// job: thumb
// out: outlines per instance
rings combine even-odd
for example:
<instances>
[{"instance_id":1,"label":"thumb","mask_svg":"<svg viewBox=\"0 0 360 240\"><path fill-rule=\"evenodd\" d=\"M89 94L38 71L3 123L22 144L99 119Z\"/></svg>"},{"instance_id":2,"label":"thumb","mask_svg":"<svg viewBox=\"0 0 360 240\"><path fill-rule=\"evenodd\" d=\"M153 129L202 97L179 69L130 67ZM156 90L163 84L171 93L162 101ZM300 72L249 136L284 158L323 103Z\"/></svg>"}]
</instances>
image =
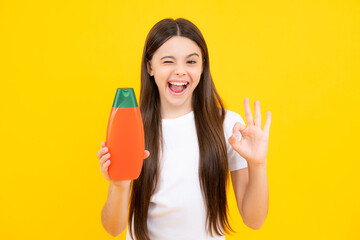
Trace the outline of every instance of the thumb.
<instances>
[{"instance_id":1,"label":"thumb","mask_svg":"<svg viewBox=\"0 0 360 240\"><path fill-rule=\"evenodd\" d=\"M144 159L148 158L150 156L150 152L147 150L145 150L144 153Z\"/></svg>"}]
</instances>

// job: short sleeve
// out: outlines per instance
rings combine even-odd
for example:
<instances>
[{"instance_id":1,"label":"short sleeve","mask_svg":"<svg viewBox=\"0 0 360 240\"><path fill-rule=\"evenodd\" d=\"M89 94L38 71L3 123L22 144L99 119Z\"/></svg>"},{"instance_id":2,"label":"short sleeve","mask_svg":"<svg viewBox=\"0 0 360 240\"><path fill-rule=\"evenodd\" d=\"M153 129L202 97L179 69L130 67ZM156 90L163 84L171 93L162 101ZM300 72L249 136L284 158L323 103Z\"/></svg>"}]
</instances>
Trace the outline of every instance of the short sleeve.
<instances>
[{"instance_id":1,"label":"short sleeve","mask_svg":"<svg viewBox=\"0 0 360 240\"><path fill-rule=\"evenodd\" d=\"M236 113L226 109L226 113L224 123L224 132L227 149L228 159L229 170L232 171L238 170L240 169L247 168L247 162L239 153L235 151L228 141L228 138L232 135L232 131L234 126L236 122L239 122L245 125L245 123L239 114ZM236 140L240 141L241 137L241 136L240 132Z\"/></svg>"}]
</instances>

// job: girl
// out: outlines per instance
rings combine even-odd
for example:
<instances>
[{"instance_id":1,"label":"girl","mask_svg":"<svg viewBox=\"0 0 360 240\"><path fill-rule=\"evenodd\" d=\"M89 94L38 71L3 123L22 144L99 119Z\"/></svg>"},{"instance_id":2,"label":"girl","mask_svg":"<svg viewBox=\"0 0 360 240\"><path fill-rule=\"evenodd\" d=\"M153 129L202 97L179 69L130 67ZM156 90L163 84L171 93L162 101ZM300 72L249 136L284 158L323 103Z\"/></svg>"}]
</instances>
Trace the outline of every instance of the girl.
<instances>
[{"instance_id":1,"label":"girl","mask_svg":"<svg viewBox=\"0 0 360 240\"><path fill-rule=\"evenodd\" d=\"M111 163L111 157L103 141L97 155L100 160L101 171L106 179L110 181L108 197L102 211L102 223L106 231L113 236L120 234L125 228L128 220L127 240L133 239L142 240L154 239L161 240L178 239L185 240L225 239L224 234L234 230L229 225L226 189L230 172L239 211L245 224L251 228L258 229L263 225L268 211L268 187L266 169L266 160L271 115L268 111L263 131L261 127L260 101L255 101L255 122L253 120L248 97L244 101L247 127L239 114L225 109L213 83L209 68L209 57L206 43L198 28L187 19L162 19L150 31L146 40L142 58L141 77L140 109L144 125L145 143L144 160L141 173L138 179L132 181L114 181L109 178L108 168Z\"/></svg>"}]
</instances>

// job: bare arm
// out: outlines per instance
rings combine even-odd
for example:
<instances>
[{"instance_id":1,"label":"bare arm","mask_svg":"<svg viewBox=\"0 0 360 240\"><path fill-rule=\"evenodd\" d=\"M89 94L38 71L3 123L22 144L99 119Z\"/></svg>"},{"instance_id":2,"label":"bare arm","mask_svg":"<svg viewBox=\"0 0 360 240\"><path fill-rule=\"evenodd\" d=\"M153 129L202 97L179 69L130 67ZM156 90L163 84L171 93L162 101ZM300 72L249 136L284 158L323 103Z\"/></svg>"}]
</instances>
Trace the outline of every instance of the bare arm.
<instances>
[{"instance_id":1,"label":"bare arm","mask_svg":"<svg viewBox=\"0 0 360 240\"><path fill-rule=\"evenodd\" d=\"M239 211L242 217L245 224L249 227L253 229L260 229L264 223L268 213L269 197L268 183L267 179L266 166L253 166L249 165L249 168L239 170L231 172L231 176L234 190Z\"/></svg>"},{"instance_id":2,"label":"bare arm","mask_svg":"<svg viewBox=\"0 0 360 240\"><path fill-rule=\"evenodd\" d=\"M107 200L102 210L101 217L102 222L103 226L108 233L114 237L118 235L125 230L127 222L128 209L130 192L130 180L128 186L114 186L111 182L109 185L109 191Z\"/></svg>"},{"instance_id":3,"label":"bare arm","mask_svg":"<svg viewBox=\"0 0 360 240\"><path fill-rule=\"evenodd\" d=\"M131 180L117 181L111 180L108 172L108 168L111 163L110 158L110 153L108 153L108 149L105 145L105 141L101 143L102 148L98 151L97 155L100 160L100 170L104 176L106 180L110 181L107 200L102 210L101 215L101 220L104 228L110 235L115 236L119 235L126 228L127 222L128 209L129 201L131 186ZM144 153L144 160L150 155L149 151L145 150Z\"/></svg>"},{"instance_id":4,"label":"bare arm","mask_svg":"<svg viewBox=\"0 0 360 240\"><path fill-rule=\"evenodd\" d=\"M245 115L247 123L247 127L243 122L236 122L233 128L233 135L229 138L229 142L232 146L247 162L248 168L231 172L231 176L239 210L245 224L251 228L258 229L262 226L267 216L269 201L269 193L267 175L267 153L269 137L269 132L271 120L271 111L267 112L266 120L264 125L264 129L261 128L261 119L260 102L255 100L255 122L253 119L249 103L249 99L245 97L244 102ZM241 137L240 141L236 141L240 131Z\"/></svg>"}]
</instances>

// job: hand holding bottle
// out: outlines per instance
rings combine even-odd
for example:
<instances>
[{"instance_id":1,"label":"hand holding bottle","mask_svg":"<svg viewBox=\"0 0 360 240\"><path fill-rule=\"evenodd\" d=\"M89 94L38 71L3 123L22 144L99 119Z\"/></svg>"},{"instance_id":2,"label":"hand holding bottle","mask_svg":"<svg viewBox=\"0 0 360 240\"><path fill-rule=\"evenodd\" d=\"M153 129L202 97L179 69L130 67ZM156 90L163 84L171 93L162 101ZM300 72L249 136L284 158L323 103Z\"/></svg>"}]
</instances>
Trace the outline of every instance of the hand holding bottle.
<instances>
[{"instance_id":1,"label":"hand holding bottle","mask_svg":"<svg viewBox=\"0 0 360 240\"><path fill-rule=\"evenodd\" d=\"M97 155L100 160L100 170L104 176L105 179L109 181L115 186L122 187L127 186L130 184L131 180L117 181L112 180L109 175L108 170L109 165L110 167L111 162L110 157L111 157L108 149L105 145L105 142L102 142L101 145L102 148L97 152ZM144 159L148 158L150 154L150 152L146 150L144 152Z\"/></svg>"}]
</instances>

